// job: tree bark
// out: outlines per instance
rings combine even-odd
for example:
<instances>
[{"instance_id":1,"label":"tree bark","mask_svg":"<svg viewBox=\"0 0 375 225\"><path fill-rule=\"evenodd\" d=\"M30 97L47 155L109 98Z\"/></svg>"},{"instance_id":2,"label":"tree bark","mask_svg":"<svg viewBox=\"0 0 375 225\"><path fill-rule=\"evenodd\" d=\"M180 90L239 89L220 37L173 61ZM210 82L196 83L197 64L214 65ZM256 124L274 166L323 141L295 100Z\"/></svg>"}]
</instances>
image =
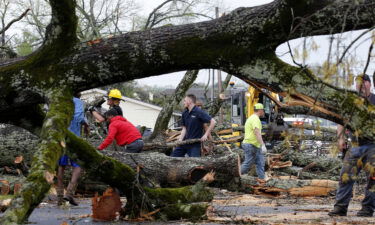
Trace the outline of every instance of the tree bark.
<instances>
[{"instance_id":1,"label":"tree bark","mask_svg":"<svg viewBox=\"0 0 375 225\"><path fill-rule=\"evenodd\" d=\"M14 161L17 156L23 156L23 159L29 167L31 164L31 162L34 151L39 141L38 137L23 129L13 126L8 125L4 125L4 127L0 128L0 167L6 166L15 168L16 166Z\"/></svg>"},{"instance_id":2,"label":"tree bark","mask_svg":"<svg viewBox=\"0 0 375 225\"><path fill-rule=\"evenodd\" d=\"M95 149L87 143L73 134L69 132L67 140L68 151L68 155L87 171L91 171L94 173L97 180L106 183L123 191L127 198L127 204L125 207L125 213L131 217L138 216L140 212L151 212L155 210L155 208L161 208L165 207L165 204L174 204L178 202L187 203L212 200L213 195L211 191L205 187L207 184L203 181L198 181L195 185L178 188L146 188L142 187L140 179L138 175L131 167L105 155L101 154Z\"/></svg>"},{"instance_id":3,"label":"tree bark","mask_svg":"<svg viewBox=\"0 0 375 225\"><path fill-rule=\"evenodd\" d=\"M56 168L56 163L63 152L63 148L65 147L65 138L66 128L69 124L73 109L72 96L65 90L61 91L53 91L50 97L50 108L43 125L41 136L43 141L38 145L37 150L34 156L31 171L23 185L22 192L16 195L11 204L10 208L8 209L0 220L0 224L8 224L21 223L26 220L33 210L42 200L52 184Z\"/></svg>"},{"instance_id":4,"label":"tree bark","mask_svg":"<svg viewBox=\"0 0 375 225\"><path fill-rule=\"evenodd\" d=\"M283 179L273 178L269 180L263 184L258 183L255 177L245 175L241 177L241 181L244 188L247 188L253 191L253 193L262 195L271 196L278 196L284 193L287 193L293 196L305 197L320 196L327 196L334 192L338 185L338 181L324 180L299 180L291 178L284 177Z\"/></svg>"},{"instance_id":5,"label":"tree bark","mask_svg":"<svg viewBox=\"0 0 375 225\"><path fill-rule=\"evenodd\" d=\"M191 157L187 158L171 157L159 153L139 154L130 154L121 152L109 151L103 151L103 154L119 161L135 169L140 165L142 172L146 178L163 187L174 187L194 184L202 178L209 172L212 170L216 173L215 180L212 184L214 186L219 186L229 182L235 177L240 177L239 168L239 158L237 154L231 154L220 157L205 157L199 158Z\"/></svg>"},{"instance_id":6,"label":"tree bark","mask_svg":"<svg viewBox=\"0 0 375 225\"><path fill-rule=\"evenodd\" d=\"M324 156L309 155L303 152L298 151L290 149L282 152L282 160L285 161L292 161L294 166L305 167L310 164L314 162L314 166L312 169L316 171L320 171L322 172L327 171L333 168L337 168L338 166L342 164L342 162L339 158L335 158Z\"/></svg>"},{"instance_id":7,"label":"tree bark","mask_svg":"<svg viewBox=\"0 0 375 225\"><path fill-rule=\"evenodd\" d=\"M14 195L19 192L26 179L24 176L16 176L6 175L2 175L0 179L0 185L1 195ZM7 189L10 191L5 191L3 194L3 190L7 190Z\"/></svg>"},{"instance_id":8,"label":"tree bark","mask_svg":"<svg viewBox=\"0 0 375 225\"><path fill-rule=\"evenodd\" d=\"M161 135L164 131L168 129L168 125L174 109L181 101L185 95L188 90L196 79L199 71L197 70L193 70L191 71L187 71L182 79L176 88L174 94L168 98L166 100L164 105L157 118L153 132L149 138L148 137L148 141L152 141L154 139L159 135Z\"/></svg>"}]
</instances>

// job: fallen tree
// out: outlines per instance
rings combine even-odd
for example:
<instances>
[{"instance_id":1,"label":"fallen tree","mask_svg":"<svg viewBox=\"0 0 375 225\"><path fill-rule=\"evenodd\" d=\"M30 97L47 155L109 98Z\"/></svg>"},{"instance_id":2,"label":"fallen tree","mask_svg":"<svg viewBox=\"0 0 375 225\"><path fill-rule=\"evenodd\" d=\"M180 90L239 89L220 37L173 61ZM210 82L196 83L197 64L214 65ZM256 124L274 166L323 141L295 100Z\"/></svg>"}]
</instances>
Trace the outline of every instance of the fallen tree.
<instances>
[{"instance_id":1,"label":"fallen tree","mask_svg":"<svg viewBox=\"0 0 375 225\"><path fill-rule=\"evenodd\" d=\"M213 186L224 187L233 180L233 178L240 176L239 167L240 163L238 154L230 154L219 157L188 158L170 157L163 154L156 153L142 154L129 154L121 152L109 151L103 151L103 154L119 161L135 169L139 168L144 176L158 185L165 187L177 186L193 184L202 179L205 175L211 171L214 171L216 175ZM93 172L95 175L95 168Z\"/></svg>"},{"instance_id":2,"label":"fallen tree","mask_svg":"<svg viewBox=\"0 0 375 225\"><path fill-rule=\"evenodd\" d=\"M134 32L99 40L94 43L79 43L76 35L77 25L74 0L50 0L52 11L52 18L43 45L31 55L0 62L0 122L10 123L28 129L42 138L34 157L33 164L24 189L16 198L1 220L4 224L19 223L25 220L39 203L50 186L48 182L56 166L55 162L61 154L66 141L74 146L73 155L83 147L81 143L65 133L73 110L68 101L73 92L128 80L178 71L205 68L221 69L242 79L252 85L278 93L286 98L281 102L275 101L281 108L290 112L314 115L342 124L371 140L375 140L375 115L372 107L354 92L338 88L319 79L310 71L303 67L294 67L280 60L274 50L281 44L295 38L306 36L330 34L373 27L375 18L373 16L374 2L370 0L358 1L319 0L305 1L276 0L266 5L250 8L240 8L227 15L215 20L178 26L166 26L146 31ZM143 199L142 190L131 185L135 178L134 172L122 164L90 153L89 155L99 160L103 160L109 164L93 160L104 165L98 172L104 181L123 188L135 196L129 196L129 206L138 206ZM49 103L50 107L46 119L39 103ZM92 159L81 155L82 163L89 164ZM63 99L64 105L55 101L57 90L61 92L57 97ZM133 210L125 210L132 214L140 209L129 207ZM178 198L173 198L173 204L177 204ZM124 179L124 174L130 175ZM112 177L118 178L115 182Z\"/></svg>"},{"instance_id":3,"label":"fallen tree","mask_svg":"<svg viewBox=\"0 0 375 225\"><path fill-rule=\"evenodd\" d=\"M203 179L192 186L188 186L179 188L152 188L142 187L139 175L127 165L123 164L112 158L102 155L98 151L78 137L71 133L68 133L68 138L67 142L68 146L69 156L74 159L84 168L88 170L95 168L95 175L98 180L123 191L127 198L127 203L124 209L124 215L137 216L141 211L146 212L146 211L151 212L158 208L168 207L171 204L176 204L177 201L182 204L194 202L209 201L213 198L212 192L205 186L209 183ZM203 207L198 212L193 211L190 213L204 213L199 215L201 216L205 213L205 209L209 206L203 203ZM111 177L107 175L111 173ZM175 212L179 212L177 208ZM189 215L187 212L185 215Z\"/></svg>"}]
</instances>

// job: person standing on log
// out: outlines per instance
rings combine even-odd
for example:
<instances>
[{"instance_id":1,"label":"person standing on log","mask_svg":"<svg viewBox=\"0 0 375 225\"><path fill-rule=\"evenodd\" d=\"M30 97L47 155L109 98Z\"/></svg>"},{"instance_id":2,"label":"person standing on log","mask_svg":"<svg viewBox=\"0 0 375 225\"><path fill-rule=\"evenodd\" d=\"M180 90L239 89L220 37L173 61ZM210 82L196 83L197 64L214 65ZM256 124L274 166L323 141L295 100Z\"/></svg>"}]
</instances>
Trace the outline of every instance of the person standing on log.
<instances>
[{"instance_id":1,"label":"person standing on log","mask_svg":"<svg viewBox=\"0 0 375 225\"><path fill-rule=\"evenodd\" d=\"M142 148L143 148L144 144L142 137L139 131L135 126L122 116L118 115L118 111L114 108L112 108L104 114L106 118L109 123L109 134L99 147L97 147L98 150L102 150L112 143L115 138L117 143L125 152L130 153L137 153L141 152Z\"/></svg>"},{"instance_id":2,"label":"person standing on log","mask_svg":"<svg viewBox=\"0 0 375 225\"><path fill-rule=\"evenodd\" d=\"M241 166L241 174L246 174L254 162L256 165L256 169L259 181L263 182L265 177L264 167L265 163L263 153L264 155L267 151L261 135L262 125L260 119L262 117L265 115L264 111L264 107L262 103L257 103L254 107L254 114L249 117L246 121L245 126L245 134L244 139L242 143L242 147L244 151L245 155L245 159Z\"/></svg>"},{"instance_id":3,"label":"person standing on log","mask_svg":"<svg viewBox=\"0 0 375 225\"><path fill-rule=\"evenodd\" d=\"M339 187L336 194L336 202L332 211L328 213L331 216L346 216L348 207L352 196L352 192L355 179L363 167L365 168L367 177L367 185L364 198L362 202L362 206L361 210L357 212L357 216L364 217L372 217L375 209L375 174L371 173L375 166L375 143L371 140L358 136L358 147L355 147L347 151L345 155L342 168L340 174L340 178ZM367 74L356 77L356 87L361 96L367 100L369 104L375 105L375 95L371 93L371 81L369 76ZM345 143L343 133L344 128L342 126L338 126L339 133L338 146L341 151L345 148Z\"/></svg>"},{"instance_id":4,"label":"person standing on log","mask_svg":"<svg viewBox=\"0 0 375 225\"><path fill-rule=\"evenodd\" d=\"M117 89L111 89L108 93L107 104L107 106L108 104L110 109L114 109L117 111L117 115L122 116L123 116L123 113L121 107L119 106L122 98L121 92ZM99 112L95 111L95 107L90 107L89 110L97 121L101 123L105 121L106 119Z\"/></svg>"},{"instance_id":5,"label":"person standing on log","mask_svg":"<svg viewBox=\"0 0 375 225\"><path fill-rule=\"evenodd\" d=\"M72 205L76 206L79 204L73 199L78 182L81 172L80 166L72 160L66 155L63 155L58 162L59 166L58 167L57 179L58 185L57 191L58 201L57 205L62 205L63 200L68 201ZM74 113L73 118L68 129L73 133L78 136L80 136L81 130L81 126L84 125L86 136L89 132L89 128L86 120L84 116L84 110L83 103L80 99L80 93L76 93L73 98L74 108ZM71 179L68 185L66 194L64 197L64 188L63 179L66 166L72 166L73 168Z\"/></svg>"},{"instance_id":6,"label":"person standing on log","mask_svg":"<svg viewBox=\"0 0 375 225\"><path fill-rule=\"evenodd\" d=\"M184 97L184 106L186 109L182 115L182 130L178 141L181 141L200 138L202 142L207 141L210 134L217 122L203 110L196 106L196 95L190 94ZM201 143L194 143L192 144L186 144L175 148L171 155L173 157L184 157L186 153L190 157L201 157ZM204 126L205 123L209 123L208 127L205 131Z\"/></svg>"}]
</instances>

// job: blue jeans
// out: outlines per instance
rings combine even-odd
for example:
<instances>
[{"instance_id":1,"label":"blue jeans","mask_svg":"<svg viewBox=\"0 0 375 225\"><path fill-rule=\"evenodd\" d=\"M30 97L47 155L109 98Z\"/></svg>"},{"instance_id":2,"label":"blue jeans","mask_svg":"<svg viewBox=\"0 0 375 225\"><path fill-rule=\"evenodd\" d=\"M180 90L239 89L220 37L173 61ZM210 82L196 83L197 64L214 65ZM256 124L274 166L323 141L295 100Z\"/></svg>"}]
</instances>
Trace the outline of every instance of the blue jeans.
<instances>
[{"instance_id":1,"label":"blue jeans","mask_svg":"<svg viewBox=\"0 0 375 225\"><path fill-rule=\"evenodd\" d=\"M244 151L245 155L245 159L241 166L241 174L246 174L254 162L256 165L256 170L257 174L260 179L264 179L265 177L264 171L265 163L263 154L261 152L261 148L258 148L251 144L243 143L242 142L242 147Z\"/></svg>"},{"instance_id":2,"label":"blue jeans","mask_svg":"<svg viewBox=\"0 0 375 225\"><path fill-rule=\"evenodd\" d=\"M138 139L133 142L129 144L124 146L120 146L124 152L129 153L140 153L142 150L144 146L144 143L142 139Z\"/></svg>"},{"instance_id":3,"label":"blue jeans","mask_svg":"<svg viewBox=\"0 0 375 225\"><path fill-rule=\"evenodd\" d=\"M171 155L169 156L174 157L185 157L185 154L188 154L189 157L200 157L201 155L201 144L199 143L197 144L182 145L180 146L175 148Z\"/></svg>"},{"instance_id":4,"label":"blue jeans","mask_svg":"<svg viewBox=\"0 0 375 225\"><path fill-rule=\"evenodd\" d=\"M340 174L340 178L339 187L336 194L336 201L335 206L345 207L347 208L352 197L352 192L355 181L362 168L366 171L367 181L367 185L364 198L362 202L362 207L367 208L373 211L375 210L375 180L372 179L375 175L369 173L370 171L364 166L367 164L371 167L375 167L375 144L368 144L353 148L347 152L344 159L342 168Z\"/></svg>"}]
</instances>

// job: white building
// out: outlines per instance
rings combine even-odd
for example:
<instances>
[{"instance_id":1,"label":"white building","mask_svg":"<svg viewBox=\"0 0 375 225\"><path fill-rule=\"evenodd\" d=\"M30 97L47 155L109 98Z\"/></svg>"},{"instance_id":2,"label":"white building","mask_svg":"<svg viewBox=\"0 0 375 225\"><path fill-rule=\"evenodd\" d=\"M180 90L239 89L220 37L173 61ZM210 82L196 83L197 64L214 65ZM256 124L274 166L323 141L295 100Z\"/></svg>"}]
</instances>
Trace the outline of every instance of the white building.
<instances>
[{"instance_id":1,"label":"white building","mask_svg":"<svg viewBox=\"0 0 375 225\"><path fill-rule=\"evenodd\" d=\"M159 114L162 109L162 107L147 103L134 99L123 96L122 99L123 101L119 102L123 112L123 116L133 124L133 125L138 126L138 125L147 127L153 129L155 125L157 118ZM107 96L107 92L103 90L99 89L93 89L81 92L81 99L86 102L91 102L97 98ZM169 126L167 127L173 128L178 127L177 123L181 117L181 113L173 113L173 114L169 122ZM101 105L105 109L109 108L106 102Z\"/></svg>"}]
</instances>

